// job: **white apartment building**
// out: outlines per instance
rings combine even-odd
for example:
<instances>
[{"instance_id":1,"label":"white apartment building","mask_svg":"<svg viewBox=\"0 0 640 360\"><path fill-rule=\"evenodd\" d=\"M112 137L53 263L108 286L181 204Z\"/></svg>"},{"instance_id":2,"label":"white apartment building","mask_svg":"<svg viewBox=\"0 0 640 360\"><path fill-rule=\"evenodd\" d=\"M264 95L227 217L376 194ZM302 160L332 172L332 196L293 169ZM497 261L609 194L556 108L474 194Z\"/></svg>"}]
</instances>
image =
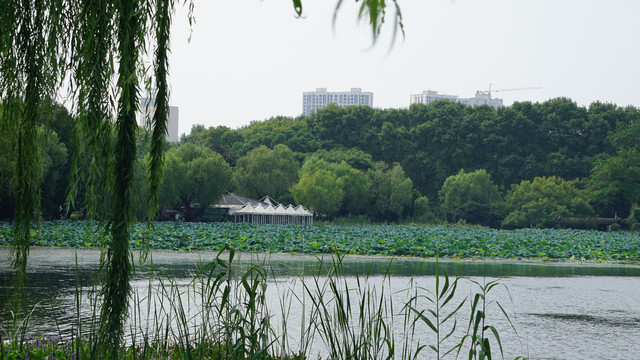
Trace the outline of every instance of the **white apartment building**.
<instances>
[{"instance_id":1,"label":"white apartment building","mask_svg":"<svg viewBox=\"0 0 640 360\"><path fill-rule=\"evenodd\" d=\"M488 105L495 108L503 107L503 100L498 98L492 98L490 91L477 91L475 97L469 98L461 98L456 95L452 95L440 94L436 91L428 90L420 94L410 95L410 104L423 104L427 105L438 100L447 100L460 103L471 106Z\"/></svg>"},{"instance_id":2,"label":"white apartment building","mask_svg":"<svg viewBox=\"0 0 640 360\"><path fill-rule=\"evenodd\" d=\"M303 92L303 115L309 115L316 111L326 107L330 104L335 104L341 107L364 105L371 107L373 107L373 93L369 92L364 92L359 88L351 88L351 92L328 92L326 88L317 88L316 91Z\"/></svg>"},{"instance_id":3,"label":"white apartment building","mask_svg":"<svg viewBox=\"0 0 640 360\"><path fill-rule=\"evenodd\" d=\"M153 116L155 109L155 97L145 97L140 99L140 106L137 118L138 125L141 127L149 128L149 124ZM169 142L175 142L179 141L179 131L178 127L179 121L179 108L176 106L169 106L169 110L166 140Z\"/></svg>"}]
</instances>

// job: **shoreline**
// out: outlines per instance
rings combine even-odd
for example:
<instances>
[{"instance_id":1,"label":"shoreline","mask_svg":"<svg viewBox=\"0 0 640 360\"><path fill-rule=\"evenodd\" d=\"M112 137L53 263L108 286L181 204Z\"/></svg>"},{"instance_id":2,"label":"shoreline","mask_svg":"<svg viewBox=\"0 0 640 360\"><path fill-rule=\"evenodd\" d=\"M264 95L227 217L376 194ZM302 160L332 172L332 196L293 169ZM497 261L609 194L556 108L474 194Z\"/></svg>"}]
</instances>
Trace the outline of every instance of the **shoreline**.
<instances>
[{"instance_id":1,"label":"shoreline","mask_svg":"<svg viewBox=\"0 0 640 360\"><path fill-rule=\"evenodd\" d=\"M80 265L99 264L101 252L100 248L83 248L31 246L28 259L29 266L71 266ZM441 263L470 264L481 264L518 265L556 267L628 268L640 269L640 262L633 263L614 261L578 260L570 261L566 260L516 259L476 258L456 258L444 257L437 260ZM191 250L187 251L160 249L150 249L149 254L155 264L168 264L190 262L197 263L208 262L216 258L219 252L211 250ZM241 262L252 260L264 260L285 262L292 261L314 261L318 259L331 259L334 254L272 253L249 253L236 251L235 255L236 261ZM419 262L436 263L436 257L426 258L411 256L367 255L353 255L345 254L343 259L344 263L353 262ZM0 268L10 268L9 258L10 246L0 246ZM139 263L140 251L134 249L132 252L135 262ZM224 251L222 258L227 259L230 252Z\"/></svg>"}]
</instances>

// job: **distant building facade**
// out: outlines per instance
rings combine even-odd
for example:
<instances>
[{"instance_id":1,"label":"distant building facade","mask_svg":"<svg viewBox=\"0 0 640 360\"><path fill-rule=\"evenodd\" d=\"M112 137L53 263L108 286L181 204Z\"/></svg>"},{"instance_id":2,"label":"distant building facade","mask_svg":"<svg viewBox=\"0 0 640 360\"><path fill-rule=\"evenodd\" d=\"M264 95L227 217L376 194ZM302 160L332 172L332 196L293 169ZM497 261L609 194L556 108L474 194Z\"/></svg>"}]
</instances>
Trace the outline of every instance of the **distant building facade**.
<instances>
[{"instance_id":1,"label":"distant building facade","mask_svg":"<svg viewBox=\"0 0 640 360\"><path fill-rule=\"evenodd\" d=\"M303 115L309 115L316 111L326 107L330 104L335 104L338 106L343 107L365 105L373 108L373 93L369 92L363 92L361 88L351 88L351 91L347 92L328 92L326 88L317 88L316 91L306 92L303 93Z\"/></svg>"},{"instance_id":2,"label":"distant building facade","mask_svg":"<svg viewBox=\"0 0 640 360\"><path fill-rule=\"evenodd\" d=\"M477 91L475 97L469 98L461 98L455 95L440 94L436 91L428 90L420 94L410 95L410 104L423 104L427 105L438 100L446 100L472 106L487 105L496 108L504 107L503 100L498 98L492 98L490 91Z\"/></svg>"},{"instance_id":3,"label":"distant building facade","mask_svg":"<svg viewBox=\"0 0 640 360\"><path fill-rule=\"evenodd\" d=\"M140 99L140 105L137 122L140 127L148 128L155 111L155 97L148 96ZM169 106L169 111L167 127L167 133L166 140L170 142L175 142L179 141L179 131L178 127L179 123L179 108L176 106Z\"/></svg>"},{"instance_id":4,"label":"distant building facade","mask_svg":"<svg viewBox=\"0 0 640 360\"><path fill-rule=\"evenodd\" d=\"M169 120L167 124L167 141L172 142L179 142L179 127L178 129L179 121L179 108L176 106L169 106Z\"/></svg>"}]
</instances>

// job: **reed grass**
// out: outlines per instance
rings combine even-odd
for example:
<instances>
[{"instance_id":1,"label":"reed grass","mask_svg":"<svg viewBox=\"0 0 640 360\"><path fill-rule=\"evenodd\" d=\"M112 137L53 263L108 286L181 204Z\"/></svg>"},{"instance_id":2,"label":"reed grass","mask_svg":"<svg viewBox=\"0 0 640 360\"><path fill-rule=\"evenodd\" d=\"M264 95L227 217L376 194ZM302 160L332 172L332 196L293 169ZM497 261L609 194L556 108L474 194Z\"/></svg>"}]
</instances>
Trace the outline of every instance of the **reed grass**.
<instances>
[{"instance_id":1,"label":"reed grass","mask_svg":"<svg viewBox=\"0 0 640 360\"><path fill-rule=\"evenodd\" d=\"M482 283L469 279L472 292L467 297L461 289L461 278L452 278L436 264L435 286L429 287L411 280L399 291L396 278L390 276L390 262L384 275L372 275L371 267L363 269L361 274L349 279L342 273L344 256L336 255L329 262L323 261L312 276L304 274L276 281L268 259L253 258L250 265L237 264L235 251L219 252L215 259L196 269L190 281L177 279L154 268L152 253L148 279L132 283L130 315L120 357L124 359L414 359L444 359L451 358L488 359L504 357L499 330L487 321L487 312L494 307L506 319L511 331L516 330L505 308L490 297L500 283L498 279ZM78 278L74 298L76 313L75 323L70 334L63 333L31 340L25 337L29 324L5 333L2 344L0 359L101 359L99 345L103 336L99 322L102 291L95 287L88 287ZM270 287L277 287L278 298L274 298Z\"/></svg>"},{"instance_id":2,"label":"reed grass","mask_svg":"<svg viewBox=\"0 0 640 360\"><path fill-rule=\"evenodd\" d=\"M410 327L413 331L418 321L428 326L436 335L436 340L434 344L428 344L429 348L434 351L437 359L441 359L445 357L462 346L462 342L457 343L448 349L442 347L446 341L453 336L457 328L457 320L456 315L465 303L467 299L467 297L455 303L450 311L451 306L447 307L454 299L460 278L455 278L452 283L448 275L445 270L441 276L439 262L436 263L435 287L434 291L424 288L417 288L413 296L406 303L404 308L414 315L413 319L409 326L405 325L405 328ZM424 309L420 309L418 303L422 299L428 302L432 307ZM416 358L421 351L427 346L426 344L419 344L416 349L413 358ZM453 320L453 324L449 325L451 320ZM442 279L444 282L440 285Z\"/></svg>"},{"instance_id":3,"label":"reed grass","mask_svg":"<svg viewBox=\"0 0 640 360\"><path fill-rule=\"evenodd\" d=\"M504 357L503 348L498 330L492 325L486 323L487 317L487 313L491 305L495 304L516 334L518 334L509 315L502 305L497 301L490 300L489 293L498 286L505 286L497 280L481 283L477 281L471 280L472 283L476 285L477 290L470 305L470 315L467 330L467 334L461 339L460 343L459 352L467 342L469 347L468 354L468 359L492 359L491 340L491 336L499 348L501 356ZM515 359L526 359L522 355Z\"/></svg>"}]
</instances>

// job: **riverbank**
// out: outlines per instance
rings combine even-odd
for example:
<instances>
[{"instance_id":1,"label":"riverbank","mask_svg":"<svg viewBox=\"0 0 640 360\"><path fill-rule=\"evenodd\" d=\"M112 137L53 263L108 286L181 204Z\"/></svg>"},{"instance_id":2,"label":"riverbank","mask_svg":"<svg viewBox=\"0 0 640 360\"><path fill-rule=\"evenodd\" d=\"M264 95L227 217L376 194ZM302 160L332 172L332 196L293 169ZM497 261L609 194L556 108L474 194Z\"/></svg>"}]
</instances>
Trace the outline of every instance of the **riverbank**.
<instances>
[{"instance_id":1,"label":"riverbank","mask_svg":"<svg viewBox=\"0 0 640 360\"><path fill-rule=\"evenodd\" d=\"M631 276L640 275L640 263L627 263L611 261L545 261L538 259L515 260L507 259L463 258L465 259L445 257L437 260L443 267L471 267L488 266L493 268L506 267L536 267L550 269L557 269L559 274L563 273L563 269L570 268L574 270L582 268L586 274L609 269L627 270ZM33 246L30 250L28 265L28 270L36 270L40 268L65 268L70 269L76 267L98 267L100 260L101 250L96 248L80 248ZM228 260L229 252L223 252L208 250L179 250L151 249L146 262L148 266L152 261L155 266L182 266L187 263L196 266L208 263L220 255L223 260ZM254 263L267 265L272 264L304 264L317 263L321 260L328 264L337 258L332 254L266 253L235 252L234 262L241 264ZM369 255L345 255L341 259L343 266L356 266L374 263L379 264L378 268L383 268L390 263L400 266L423 265L427 269L435 265L436 261L434 257L426 258L407 256ZM0 246L0 270L7 271L10 267L10 246ZM134 263L140 264L140 251L133 249ZM511 275L509 272L499 276Z\"/></svg>"}]
</instances>

